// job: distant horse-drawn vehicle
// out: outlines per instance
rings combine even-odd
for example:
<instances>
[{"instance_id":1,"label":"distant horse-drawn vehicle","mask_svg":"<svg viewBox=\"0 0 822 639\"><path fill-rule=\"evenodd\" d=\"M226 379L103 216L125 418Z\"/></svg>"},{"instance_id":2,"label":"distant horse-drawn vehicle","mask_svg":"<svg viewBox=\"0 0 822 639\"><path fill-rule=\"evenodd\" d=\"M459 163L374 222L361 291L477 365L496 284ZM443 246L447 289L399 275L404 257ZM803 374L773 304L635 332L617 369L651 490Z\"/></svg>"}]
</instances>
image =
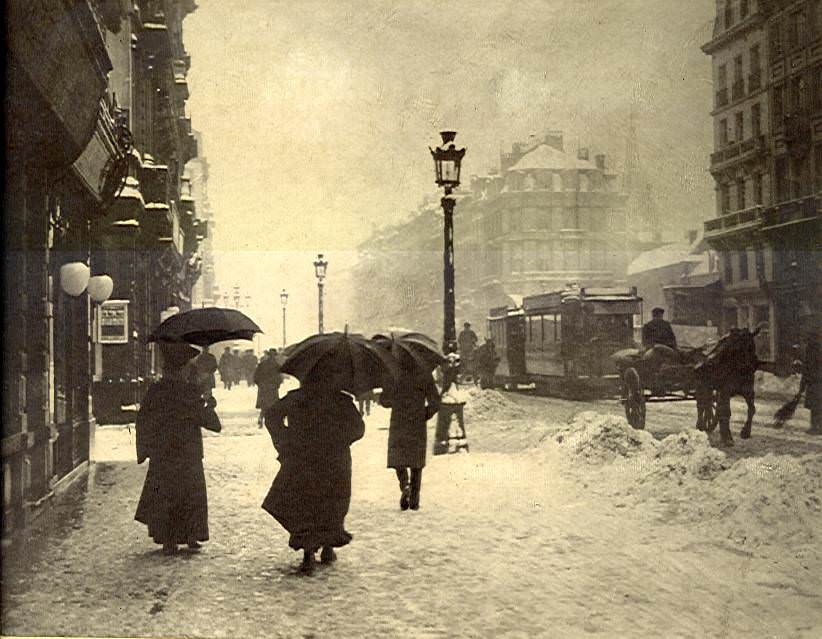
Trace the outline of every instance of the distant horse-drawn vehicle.
<instances>
[{"instance_id":1,"label":"distant horse-drawn vehicle","mask_svg":"<svg viewBox=\"0 0 822 639\"><path fill-rule=\"evenodd\" d=\"M754 408L754 372L769 365L757 359L755 337L763 327L733 329L711 347L675 349L660 345L647 349L637 348L634 339L634 317L641 314L642 298L638 297L635 289L604 289L568 288L564 290L523 298L521 306L490 309L487 329L501 361L493 375L493 384L508 389L523 385L533 386L540 393L572 399L615 397L622 402L628 422L635 428L644 428L647 404L656 402L695 401L697 409L696 428L710 432L719 424L722 443L728 445L734 443L730 431L730 397L741 394L747 402L748 414L740 435L743 439L750 437Z\"/></svg>"},{"instance_id":2,"label":"distant horse-drawn vehicle","mask_svg":"<svg viewBox=\"0 0 822 639\"><path fill-rule=\"evenodd\" d=\"M675 350L665 345L656 345L644 351L634 348L622 350L612 355L621 383L621 398L627 421L633 428L641 429L645 427L647 403L695 400L697 407L697 429L711 431L717 426L716 404L713 392L701 382L694 367L706 358L702 349Z\"/></svg>"},{"instance_id":3,"label":"distant horse-drawn vehicle","mask_svg":"<svg viewBox=\"0 0 822 639\"><path fill-rule=\"evenodd\" d=\"M733 328L709 349L693 349L675 350L665 346L657 345L643 352L636 349L627 349L612 355L622 380L622 401L629 424L638 430L645 427L646 403L695 400L697 408L697 429L711 432L719 425L722 445L733 445L733 439L730 430L730 398L740 394L747 403L747 419L739 435L744 439L750 438L753 417L755 413L754 377L756 370L770 368L772 363L760 361L757 356L755 338L766 324L762 324L753 330Z\"/></svg>"}]
</instances>

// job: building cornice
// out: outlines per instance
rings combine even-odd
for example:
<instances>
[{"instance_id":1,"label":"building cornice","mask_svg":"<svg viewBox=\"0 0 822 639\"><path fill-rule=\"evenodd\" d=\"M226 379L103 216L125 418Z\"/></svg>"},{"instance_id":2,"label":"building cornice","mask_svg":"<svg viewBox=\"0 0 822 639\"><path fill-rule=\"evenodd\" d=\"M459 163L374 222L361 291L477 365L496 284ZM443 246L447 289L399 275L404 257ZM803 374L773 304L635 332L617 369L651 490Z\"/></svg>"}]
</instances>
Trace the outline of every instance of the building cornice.
<instances>
[{"instance_id":1,"label":"building cornice","mask_svg":"<svg viewBox=\"0 0 822 639\"><path fill-rule=\"evenodd\" d=\"M717 51L723 48L733 41L745 35L750 31L764 26L764 16L759 12L755 12L743 20L713 38L702 46L701 49L705 54L712 55Z\"/></svg>"}]
</instances>

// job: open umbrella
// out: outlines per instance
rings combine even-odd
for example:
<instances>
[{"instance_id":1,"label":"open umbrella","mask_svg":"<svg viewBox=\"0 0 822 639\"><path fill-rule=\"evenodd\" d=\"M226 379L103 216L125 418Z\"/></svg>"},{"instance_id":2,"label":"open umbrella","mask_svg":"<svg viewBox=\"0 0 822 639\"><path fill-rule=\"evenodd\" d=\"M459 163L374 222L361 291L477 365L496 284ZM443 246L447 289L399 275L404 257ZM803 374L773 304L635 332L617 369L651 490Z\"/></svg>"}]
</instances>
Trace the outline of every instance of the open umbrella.
<instances>
[{"instance_id":1,"label":"open umbrella","mask_svg":"<svg viewBox=\"0 0 822 639\"><path fill-rule=\"evenodd\" d=\"M304 383L308 378L321 378L332 375L337 376L341 384L341 389L356 395L384 385L400 375L399 367L393 356L379 345L367 339L363 335L334 332L314 335L294 345L288 347L285 351L287 357L281 368L281 372L295 377Z\"/></svg>"},{"instance_id":2,"label":"open umbrella","mask_svg":"<svg viewBox=\"0 0 822 639\"><path fill-rule=\"evenodd\" d=\"M381 346L391 351L394 356L398 357L401 351L407 352L423 371L429 372L445 361L443 354L434 340L419 332L392 332L385 334L378 334L373 336L372 340Z\"/></svg>"},{"instance_id":3,"label":"open umbrella","mask_svg":"<svg viewBox=\"0 0 822 639\"><path fill-rule=\"evenodd\" d=\"M184 342L201 346L206 346L222 341L239 339L252 340L255 333L262 332L255 322L238 310L214 307L205 307L179 313L166 319L149 335L148 341Z\"/></svg>"}]
</instances>

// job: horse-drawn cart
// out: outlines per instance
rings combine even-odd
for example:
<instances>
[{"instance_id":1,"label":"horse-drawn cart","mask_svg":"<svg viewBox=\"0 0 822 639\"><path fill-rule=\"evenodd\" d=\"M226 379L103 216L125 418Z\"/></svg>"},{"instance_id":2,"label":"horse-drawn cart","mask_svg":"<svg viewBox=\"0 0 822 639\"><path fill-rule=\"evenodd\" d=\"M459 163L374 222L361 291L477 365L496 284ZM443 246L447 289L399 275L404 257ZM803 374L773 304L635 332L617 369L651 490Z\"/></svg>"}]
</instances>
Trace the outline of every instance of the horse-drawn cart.
<instances>
[{"instance_id":1,"label":"horse-drawn cart","mask_svg":"<svg viewBox=\"0 0 822 639\"><path fill-rule=\"evenodd\" d=\"M664 346L657 346L644 352L637 349L627 349L617 352L612 356L619 372L621 384L621 398L627 421L634 428L642 430L645 426L647 404L659 402L695 401L697 405L697 421L696 426L699 430L712 431L717 425L716 399L713 391L700 384L695 369L697 363L703 357L701 350L678 352Z\"/></svg>"}]
</instances>

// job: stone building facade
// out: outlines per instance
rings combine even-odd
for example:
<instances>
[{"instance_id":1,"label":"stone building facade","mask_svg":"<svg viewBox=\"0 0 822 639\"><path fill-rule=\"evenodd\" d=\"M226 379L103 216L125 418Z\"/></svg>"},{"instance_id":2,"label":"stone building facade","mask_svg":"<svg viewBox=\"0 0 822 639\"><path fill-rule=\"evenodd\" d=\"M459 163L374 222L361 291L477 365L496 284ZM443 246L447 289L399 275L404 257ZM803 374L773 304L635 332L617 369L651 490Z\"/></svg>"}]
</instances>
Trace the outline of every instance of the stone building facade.
<instances>
[{"instance_id":1,"label":"stone building facade","mask_svg":"<svg viewBox=\"0 0 822 639\"><path fill-rule=\"evenodd\" d=\"M819 248L822 182L822 1L718 0L713 37L702 49L712 57L715 98L713 113L715 137L710 169L716 183L716 217L705 222L705 240L722 255L722 330L737 326L754 326L766 320L769 324L767 357L788 362L792 345L800 340L803 318L819 313L821 269Z\"/></svg>"},{"instance_id":2,"label":"stone building facade","mask_svg":"<svg viewBox=\"0 0 822 639\"><path fill-rule=\"evenodd\" d=\"M54 493L87 470L97 418L106 419L108 407L135 404L152 373L151 349L144 343L148 331L159 319L159 309L175 304L185 305L198 272L186 260L196 252L198 223L192 207L184 202L180 178L185 162L197 153L181 104L186 94L184 71L189 63L180 43L182 18L196 7L192 0L143 1L83 0L76 2L11 3L7 10L7 97L5 109L7 135L4 216L3 535L12 534L48 506ZM93 300L89 281L105 274L113 279L115 289L103 305Z\"/></svg>"}]
</instances>

